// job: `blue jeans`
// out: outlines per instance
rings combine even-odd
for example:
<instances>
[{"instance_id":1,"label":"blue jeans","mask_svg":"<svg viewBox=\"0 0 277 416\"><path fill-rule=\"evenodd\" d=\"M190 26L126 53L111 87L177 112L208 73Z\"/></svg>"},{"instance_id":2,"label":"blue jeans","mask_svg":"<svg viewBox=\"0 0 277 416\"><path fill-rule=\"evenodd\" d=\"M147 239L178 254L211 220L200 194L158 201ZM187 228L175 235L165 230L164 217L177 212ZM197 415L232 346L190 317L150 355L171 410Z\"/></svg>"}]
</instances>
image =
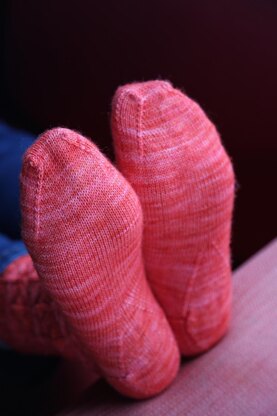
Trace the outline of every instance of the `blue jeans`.
<instances>
[{"instance_id":1,"label":"blue jeans","mask_svg":"<svg viewBox=\"0 0 277 416\"><path fill-rule=\"evenodd\" d=\"M37 138L28 133L10 127L0 120L0 274L14 260L18 257L27 253L25 245L20 239L20 214L19 177L21 169L23 155L27 149L34 141ZM37 380L54 371L58 362L56 357L40 357L16 355L9 347L0 341L0 346L2 363L4 358L6 364L4 370L1 364L0 373L0 381L2 382L8 378L17 384L24 385L31 383L37 383Z\"/></svg>"},{"instance_id":2,"label":"blue jeans","mask_svg":"<svg viewBox=\"0 0 277 416\"><path fill-rule=\"evenodd\" d=\"M27 133L10 127L5 123L0 121L0 273L2 273L9 264L18 257L27 253L26 247L20 239L20 225L19 182L19 177L21 169L23 155L26 150L34 141L35 137Z\"/></svg>"},{"instance_id":3,"label":"blue jeans","mask_svg":"<svg viewBox=\"0 0 277 416\"><path fill-rule=\"evenodd\" d=\"M35 137L28 133L15 129L0 121L0 233L2 233L13 239L20 239L20 216L19 193L19 177L21 169L23 155L28 147L32 144L35 139Z\"/></svg>"},{"instance_id":4,"label":"blue jeans","mask_svg":"<svg viewBox=\"0 0 277 416\"><path fill-rule=\"evenodd\" d=\"M19 191L19 177L21 169L23 155L27 149L34 141L35 137L28 133L15 129L0 121L0 210L0 273L16 258L27 252L23 242L20 239L20 224L21 220L20 216Z\"/></svg>"}]
</instances>

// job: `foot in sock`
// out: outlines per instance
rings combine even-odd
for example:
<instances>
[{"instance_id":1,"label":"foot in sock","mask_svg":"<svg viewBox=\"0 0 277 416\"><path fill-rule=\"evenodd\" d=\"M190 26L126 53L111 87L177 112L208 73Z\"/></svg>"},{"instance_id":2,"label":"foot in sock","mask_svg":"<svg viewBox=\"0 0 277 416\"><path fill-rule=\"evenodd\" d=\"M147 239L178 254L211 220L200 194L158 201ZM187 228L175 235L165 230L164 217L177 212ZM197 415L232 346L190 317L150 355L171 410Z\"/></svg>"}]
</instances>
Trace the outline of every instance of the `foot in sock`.
<instances>
[{"instance_id":1,"label":"foot in sock","mask_svg":"<svg viewBox=\"0 0 277 416\"><path fill-rule=\"evenodd\" d=\"M58 128L45 133L29 148L24 157L21 179L21 203L23 222L23 238L39 275L48 291L60 308L78 339L84 355L97 363L106 379L119 391L131 397L140 398L152 396L167 387L178 372L179 356L177 344L163 312L155 300L145 278L141 251L142 229L142 213L138 198L128 183L91 142L78 134L66 129Z\"/></svg>"},{"instance_id":2,"label":"foot in sock","mask_svg":"<svg viewBox=\"0 0 277 416\"><path fill-rule=\"evenodd\" d=\"M129 84L118 89L113 100L112 115L112 126L117 164L120 170L133 187L140 199L143 208L144 220L143 252L147 277L153 291L165 312L177 339L181 352L185 355L196 355L210 348L226 333L230 319L231 299L230 237L234 192L234 177L232 165L223 147L216 129L198 105L167 82L159 81Z\"/></svg>"},{"instance_id":3,"label":"foot in sock","mask_svg":"<svg viewBox=\"0 0 277 416\"><path fill-rule=\"evenodd\" d=\"M0 276L0 340L5 342L8 346L18 352L27 354L50 355L58 355L64 358L76 361L83 362L83 358L79 350L77 342L61 312L42 285L34 268L33 263L29 255L25 254L14 259L7 266ZM11 247L14 242L10 241Z\"/></svg>"}]
</instances>

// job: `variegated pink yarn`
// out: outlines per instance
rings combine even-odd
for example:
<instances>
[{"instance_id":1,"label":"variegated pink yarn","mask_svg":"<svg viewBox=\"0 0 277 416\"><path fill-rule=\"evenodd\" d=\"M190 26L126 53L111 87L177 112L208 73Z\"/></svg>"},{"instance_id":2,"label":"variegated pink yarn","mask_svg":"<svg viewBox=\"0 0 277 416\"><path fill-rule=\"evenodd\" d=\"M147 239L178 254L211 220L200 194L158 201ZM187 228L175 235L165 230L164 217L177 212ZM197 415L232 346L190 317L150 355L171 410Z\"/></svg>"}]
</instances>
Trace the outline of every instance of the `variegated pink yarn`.
<instances>
[{"instance_id":1,"label":"variegated pink yarn","mask_svg":"<svg viewBox=\"0 0 277 416\"><path fill-rule=\"evenodd\" d=\"M131 184L139 197L143 208L144 222L143 251L147 277L153 291L165 312L178 341L181 352L186 355L195 355L208 349L218 341L226 332L230 320L231 300L230 234L234 195L234 175L232 165L225 151L215 127L196 103L165 81L148 81L150 82L128 84L118 89L113 100L112 119L112 126L118 167Z\"/></svg>"},{"instance_id":2,"label":"variegated pink yarn","mask_svg":"<svg viewBox=\"0 0 277 416\"><path fill-rule=\"evenodd\" d=\"M179 367L179 353L173 333L162 310L154 298L145 278L141 251L142 239L142 210L137 196L124 178L100 152L94 144L77 133L64 128L57 128L44 133L27 151L24 157L21 179L21 204L23 220L23 238L39 275L48 291L64 315L86 358L96 362L105 378L119 391L131 397L144 398L158 393L168 386L175 377Z\"/></svg>"}]
</instances>

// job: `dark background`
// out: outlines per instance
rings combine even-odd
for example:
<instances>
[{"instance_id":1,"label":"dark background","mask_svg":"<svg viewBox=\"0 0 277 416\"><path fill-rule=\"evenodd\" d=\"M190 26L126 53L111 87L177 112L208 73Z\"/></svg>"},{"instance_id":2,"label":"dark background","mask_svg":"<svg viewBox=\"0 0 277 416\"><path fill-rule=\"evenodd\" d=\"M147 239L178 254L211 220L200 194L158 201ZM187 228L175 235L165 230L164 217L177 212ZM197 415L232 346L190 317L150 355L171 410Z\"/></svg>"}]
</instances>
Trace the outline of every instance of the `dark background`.
<instances>
[{"instance_id":1,"label":"dark background","mask_svg":"<svg viewBox=\"0 0 277 416\"><path fill-rule=\"evenodd\" d=\"M277 68L277 2L267 0L183 0L134 2L118 0L95 2L88 0L64 1L11 0L3 4L2 20L1 111L3 117L18 126L40 133L47 128L62 125L76 129L91 137L111 159L112 153L109 119L111 97L118 85L133 81L147 80L157 78L168 79L200 103L218 127L226 147L233 160L237 177L238 187L233 231L233 264L237 266L264 245L276 235L276 164L277 136L276 130Z\"/></svg>"}]
</instances>

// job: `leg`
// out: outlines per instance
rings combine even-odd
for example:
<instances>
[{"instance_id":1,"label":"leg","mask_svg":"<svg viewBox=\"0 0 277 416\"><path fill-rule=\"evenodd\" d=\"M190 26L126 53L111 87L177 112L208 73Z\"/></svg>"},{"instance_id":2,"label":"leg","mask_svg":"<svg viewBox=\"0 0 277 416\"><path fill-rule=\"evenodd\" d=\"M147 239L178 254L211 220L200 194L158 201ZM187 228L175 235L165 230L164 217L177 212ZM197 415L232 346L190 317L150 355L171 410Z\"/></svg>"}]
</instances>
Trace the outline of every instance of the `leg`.
<instances>
[{"instance_id":1,"label":"leg","mask_svg":"<svg viewBox=\"0 0 277 416\"><path fill-rule=\"evenodd\" d=\"M21 169L23 154L32 143L36 138L30 134L13 128L0 121L0 202L0 232L14 239L20 239L20 219L19 196L19 175Z\"/></svg>"},{"instance_id":2,"label":"leg","mask_svg":"<svg viewBox=\"0 0 277 416\"><path fill-rule=\"evenodd\" d=\"M55 303L48 294L40 281L34 268L33 263L22 241L14 241L0 234L0 339L11 348L21 353L45 355L61 355L68 358L77 359L80 355L64 317L60 312Z\"/></svg>"}]
</instances>

